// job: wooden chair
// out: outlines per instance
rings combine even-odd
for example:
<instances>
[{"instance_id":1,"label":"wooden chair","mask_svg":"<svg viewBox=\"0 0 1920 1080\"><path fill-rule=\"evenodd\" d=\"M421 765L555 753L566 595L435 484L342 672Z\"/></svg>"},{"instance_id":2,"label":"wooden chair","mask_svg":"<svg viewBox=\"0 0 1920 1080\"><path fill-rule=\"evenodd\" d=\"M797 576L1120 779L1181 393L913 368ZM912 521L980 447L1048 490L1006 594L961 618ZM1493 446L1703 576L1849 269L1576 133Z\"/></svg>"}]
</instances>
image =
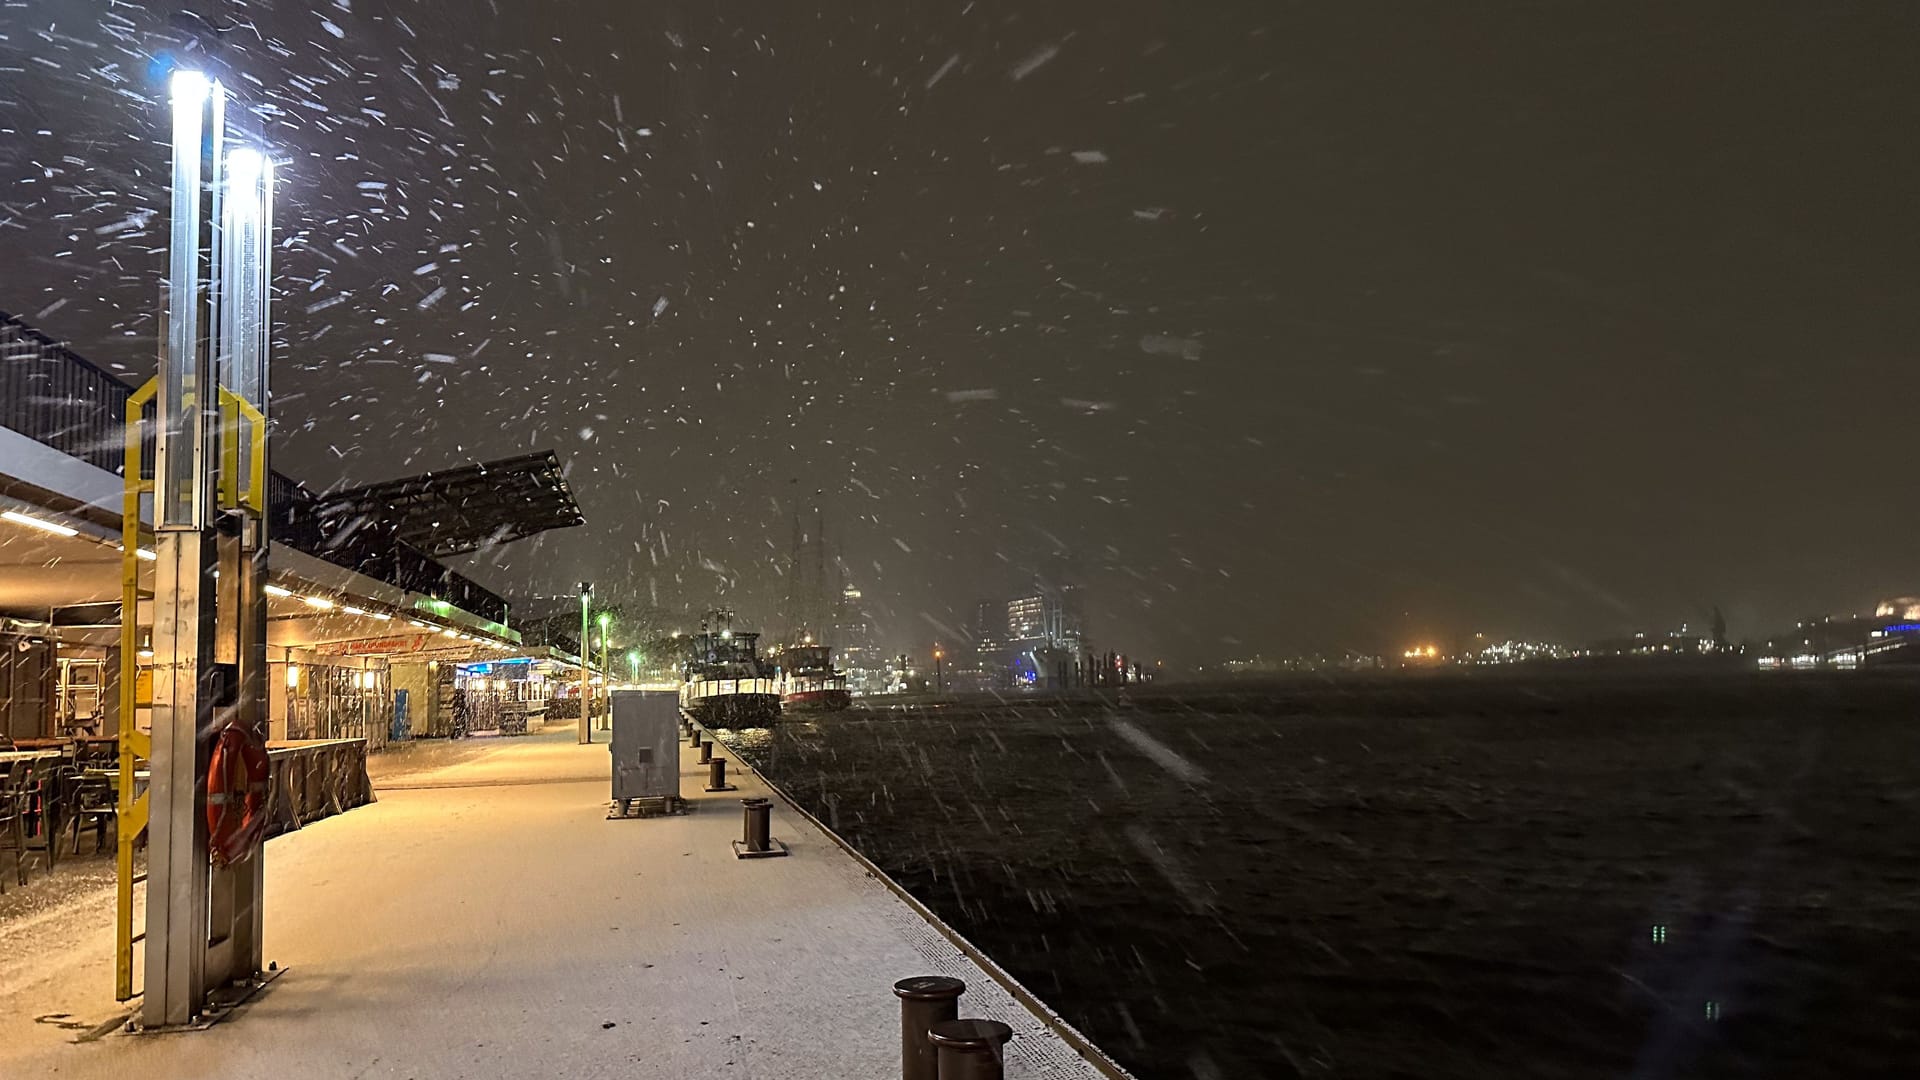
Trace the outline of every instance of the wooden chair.
<instances>
[{"instance_id":1,"label":"wooden chair","mask_svg":"<svg viewBox=\"0 0 1920 1080\"><path fill-rule=\"evenodd\" d=\"M14 873L21 887L28 884L23 857L28 849L25 828L25 804L28 798L26 783L29 772L27 760L0 764L0 843L4 843L13 851ZM0 873L0 895L6 891L5 875Z\"/></svg>"},{"instance_id":2,"label":"wooden chair","mask_svg":"<svg viewBox=\"0 0 1920 1080\"><path fill-rule=\"evenodd\" d=\"M114 779L109 776L98 773L80 772L73 778L65 793L66 803L63 812L73 834L72 853L78 856L81 830L86 824L91 823L96 833L95 855L103 851L107 830L110 824L117 828L117 802Z\"/></svg>"},{"instance_id":3,"label":"wooden chair","mask_svg":"<svg viewBox=\"0 0 1920 1080\"><path fill-rule=\"evenodd\" d=\"M29 767L24 785L21 806L27 838L27 851L42 851L49 873L55 868L58 860L59 836L61 829L61 788L62 764L60 758L37 758L27 762Z\"/></svg>"}]
</instances>

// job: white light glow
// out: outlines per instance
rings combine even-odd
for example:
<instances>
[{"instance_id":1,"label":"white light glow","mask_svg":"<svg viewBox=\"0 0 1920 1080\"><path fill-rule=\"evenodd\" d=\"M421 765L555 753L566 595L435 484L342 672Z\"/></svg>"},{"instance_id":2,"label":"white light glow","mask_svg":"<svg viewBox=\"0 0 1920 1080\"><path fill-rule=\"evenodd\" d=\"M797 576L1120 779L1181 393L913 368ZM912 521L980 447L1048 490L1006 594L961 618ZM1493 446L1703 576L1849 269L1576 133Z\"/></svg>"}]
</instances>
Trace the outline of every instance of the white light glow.
<instances>
[{"instance_id":1,"label":"white light glow","mask_svg":"<svg viewBox=\"0 0 1920 1080\"><path fill-rule=\"evenodd\" d=\"M240 147L229 152L227 159L229 183L236 194L244 196L256 196L255 190L265 169L265 159L258 150L250 147Z\"/></svg>"},{"instance_id":2,"label":"white light glow","mask_svg":"<svg viewBox=\"0 0 1920 1080\"><path fill-rule=\"evenodd\" d=\"M354 615L364 615L368 614L365 610L349 605L343 606L342 611L347 614Z\"/></svg>"},{"instance_id":3,"label":"white light glow","mask_svg":"<svg viewBox=\"0 0 1920 1080\"><path fill-rule=\"evenodd\" d=\"M282 587L271 584L268 584L263 587L267 595L277 597L284 597L292 595L291 591Z\"/></svg>"},{"instance_id":4,"label":"white light glow","mask_svg":"<svg viewBox=\"0 0 1920 1080\"><path fill-rule=\"evenodd\" d=\"M171 93L173 98L188 104L203 101L210 91L213 84L202 72L184 68L173 71L171 79Z\"/></svg>"},{"instance_id":5,"label":"white light glow","mask_svg":"<svg viewBox=\"0 0 1920 1080\"><path fill-rule=\"evenodd\" d=\"M212 90L214 84L201 72L183 69L173 72L170 88L173 108L176 116L184 112L195 112L204 104Z\"/></svg>"},{"instance_id":6,"label":"white light glow","mask_svg":"<svg viewBox=\"0 0 1920 1080\"><path fill-rule=\"evenodd\" d=\"M157 561L157 553L148 549L142 548L136 548L136 558L147 561Z\"/></svg>"},{"instance_id":7,"label":"white light glow","mask_svg":"<svg viewBox=\"0 0 1920 1080\"><path fill-rule=\"evenodd\" d=\"M374 612L376 613L372 613L372 617L378 620L385 621L389 620L393 617L386 613Z\"/></svg>"},{"instance_id":8,"label":"white light glow","mask_svg":"<svg viewBox=\"0 0 1920 1080\"><path fill-rule=\"evenodd\" d=\"M330 601L323 598L307 596L302 598L303 602L309 606L321 610L330 610L334 608L334 604Z\"/></svg>"},{"instance_id":9,"label":"white light glow","mask_svg":"<svg viewBox=\"0 0 1920 1080\"><path fill-rule=\"evenodd\" d=\"M9 510L0 513L0 517L15 523L59 536L70 537L78 535L76 529Z\"/></svg>"}]
</instances>

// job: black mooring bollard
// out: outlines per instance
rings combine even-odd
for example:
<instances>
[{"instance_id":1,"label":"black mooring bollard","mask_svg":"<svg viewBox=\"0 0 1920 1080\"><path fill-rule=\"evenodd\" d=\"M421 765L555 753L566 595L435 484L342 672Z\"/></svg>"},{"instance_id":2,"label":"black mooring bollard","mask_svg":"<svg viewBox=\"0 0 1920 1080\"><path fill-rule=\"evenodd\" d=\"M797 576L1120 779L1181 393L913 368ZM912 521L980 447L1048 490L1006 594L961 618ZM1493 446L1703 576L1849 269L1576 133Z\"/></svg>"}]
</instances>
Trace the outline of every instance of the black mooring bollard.
<instances>
[{"instance_id":1,"label":"black mooring bollard","mask_svg":"<svg viewBox=\"0 0 1920 1080\"><path fill-rule=\"evenodd\" d=\"M764 852L770 849L770 804L765 798L750 798L743 800L743 844L748 852Z\"/></svg>"},{"instance_id":2,"label":"black mooring bollard","mask_svg":"<svg viewBox=\"0 0 1920 1080\"><path fill-rule=\"evenodd\" d=\"M689 747L697 750L702 740L701 732L697 729L691 729L689 733Z\"/></svg>"},{"instance_id":3,"label":"black mooring bollard","mask_svg":"<svg viewBox=\"0 0 1920 1080\"><path fill-rule=\"evenodd\" d=\"M1012 1029L1004 1023L983 1019L954 1019L935 1024L928 1030L928 1040L937 1049L937 1080L1004 1080L1004 1047L1012 1035Z\"/></svg>"},{"instance_id":4,"label":"black mooring bollard","mask_svg":"<svg viewBox=\"0 0 1920 1080\"><path fill-rule=\"evenodd\" d=\"M894 984L893 991L901 1002L902 1080L937 1080L937 1052L927 1033L936 1024L957 1019L958 999L965 990L964 981L946 976L924 975L904 979Z\"/></svg>"},{"instance_id":5,"label":"black mooring bollard","mask_svg":"<svg viewBox=\"0 0 1920 1080\"><path fill-rule=\"evenodd\" d=\"M790 853L785 844L770 836L770 818L771 806L767 799L759 797L742 799L743 813L743 834L741 839L731 842L737 858L762 858L786 856Z\"/></svg>"},{"instance_id":6,"label":"black mooring bollard","mask_svg":"<svg viewBox=\"0 0 1920 1080\"><path fill-rule=\"evenodd\" d=\"M727 783L726 774L727 759L723 757L714 757L709 763L709 783L706 790L710 792L716 792L734 790L733 786Z\"/></svg>"},{"instance_id":7,"label":"black mooring bollard","mask_svg":"<svg viewBox=\"0 0 1920 1080\"><path fill-rule=\"evenodd\" d=\"M751 851L764 851L772 846L772 829L774 825L774 806L765 799L741 799L741 804L747 813L740 841Z\"/></svg>"},{"instance_id":8,"label":"black mooring bollard","mask_svg":"<svg viewBox=\"0 0 1920 1080\"><path fill-rule=\"evenodd\" d=\"M698 760L700 764L710 764L713 760L712 752L714 744L710 741L704 740L699 743L699 756Z\"/></svg>"}]
</instances>

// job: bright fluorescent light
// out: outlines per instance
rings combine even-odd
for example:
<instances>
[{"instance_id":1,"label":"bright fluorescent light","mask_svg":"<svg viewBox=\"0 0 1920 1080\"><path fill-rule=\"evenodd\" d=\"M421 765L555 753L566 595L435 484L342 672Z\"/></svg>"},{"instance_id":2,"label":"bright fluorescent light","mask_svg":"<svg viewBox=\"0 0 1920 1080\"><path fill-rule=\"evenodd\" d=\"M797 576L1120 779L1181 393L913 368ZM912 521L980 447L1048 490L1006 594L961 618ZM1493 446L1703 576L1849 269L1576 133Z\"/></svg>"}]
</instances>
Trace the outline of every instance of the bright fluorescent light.
<instances>
[{"instance_id":1,"label":"bright fluorescent light","mask_svg":"<svg viewBox=\"0 0 1920 1080\"><path fill-rule=\"evenodd\" d=\"M77 535L77 530L59 524L9 510L0 513L0 517L15 523L64 537L71 537Z\"/></svg>"},{"instance_id":2,"label":"bright fluorescent light","mask_svg":"<svg viewBox=\"0 0 1920 1080\"><path fill-rule=\"evenodd\" d=\"M268 584L263 587L267 595L277 597L284 597L292 595L291 591L282 587L271 584Z\"/></svg>"},{"instance_id":3,"label":"bright fluorescent light","mask_svg":"<svg viewBox=\"0 0 1920 1080\"><path fill-rule=\"evenodd\" d=\"M365 610L349 605L342 607L344 613L352 615L364 615L368 614Z\"/></svg>"},{"instance_id":4,"label":"bright fluorescent light","mask_svg":"<svg viewBox=\"0 0 1920 1080\"><path fill-rule=\"evenodd\" d=\"M372 613L372 617L378 620L385 621L389 620L393 617L387 613L375 612Z\"/></svg>"},{"instance_id":5,"label":"bright fluorescent light","mask_svg":"<svg viewBox=\"0 0 1920 1080\"><path fill-rule=\"evenodd\" d=\"M446 629L441 631L442 635L444 636L456 638L460 637L456 630Z\"/></svg>"},{"instance_id":6,"label":"bright fluorescent light","mask_svg":"<svg viewBox=\"0 0 1920 1080\"><path fill-rule=\"evenodd\" d=\"M332 602L323 598L307 596L301 598L306 605L321 610L330 610L335 606Z\"/></svg>"},{"instance_id":7,"label":"bright fluorescent light","mask_svg":"<svg viewBox=\"0 0 1920 1080\"><path fill-rule=\"evenodd\" d=\"M408 619L412 626L429 629L433 629L432 625L418 620Z\"/></svg>"},{"instance_id":8,"label":"bright fluorescent light","mask_svg":"<svg viewBox=\"0 0 1920 1080\"><path fill-rule=\"evenodd\" d=\"M147 561L157 561L157 553L151 550L143 548L136 548L136 554L137 558Z\"/></svg>"}]
</instances>

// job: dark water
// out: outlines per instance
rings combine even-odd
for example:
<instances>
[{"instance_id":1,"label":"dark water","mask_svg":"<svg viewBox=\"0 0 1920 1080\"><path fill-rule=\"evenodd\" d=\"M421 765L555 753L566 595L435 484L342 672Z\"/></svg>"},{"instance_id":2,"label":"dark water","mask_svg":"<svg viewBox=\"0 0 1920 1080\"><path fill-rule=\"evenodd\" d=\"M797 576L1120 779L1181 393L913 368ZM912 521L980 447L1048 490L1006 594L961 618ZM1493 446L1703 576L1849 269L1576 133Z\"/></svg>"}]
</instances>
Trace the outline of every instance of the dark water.
<instances>
[{"instance_id":1,"label":"dark water","mask_svg":"<svg viewBox=\"0 0 1920 1080\"><path fill-rule=\"evenodd\" d=\"M1920 1076L1920 681L1869 675L1838 678L1724 676L1649 681L1435 680L1229 692L1154 692L1125 701L988 701L847 712L784 726L744 754L1142 1078L1333 1076Z\"/></svg>"}]
</instances>

